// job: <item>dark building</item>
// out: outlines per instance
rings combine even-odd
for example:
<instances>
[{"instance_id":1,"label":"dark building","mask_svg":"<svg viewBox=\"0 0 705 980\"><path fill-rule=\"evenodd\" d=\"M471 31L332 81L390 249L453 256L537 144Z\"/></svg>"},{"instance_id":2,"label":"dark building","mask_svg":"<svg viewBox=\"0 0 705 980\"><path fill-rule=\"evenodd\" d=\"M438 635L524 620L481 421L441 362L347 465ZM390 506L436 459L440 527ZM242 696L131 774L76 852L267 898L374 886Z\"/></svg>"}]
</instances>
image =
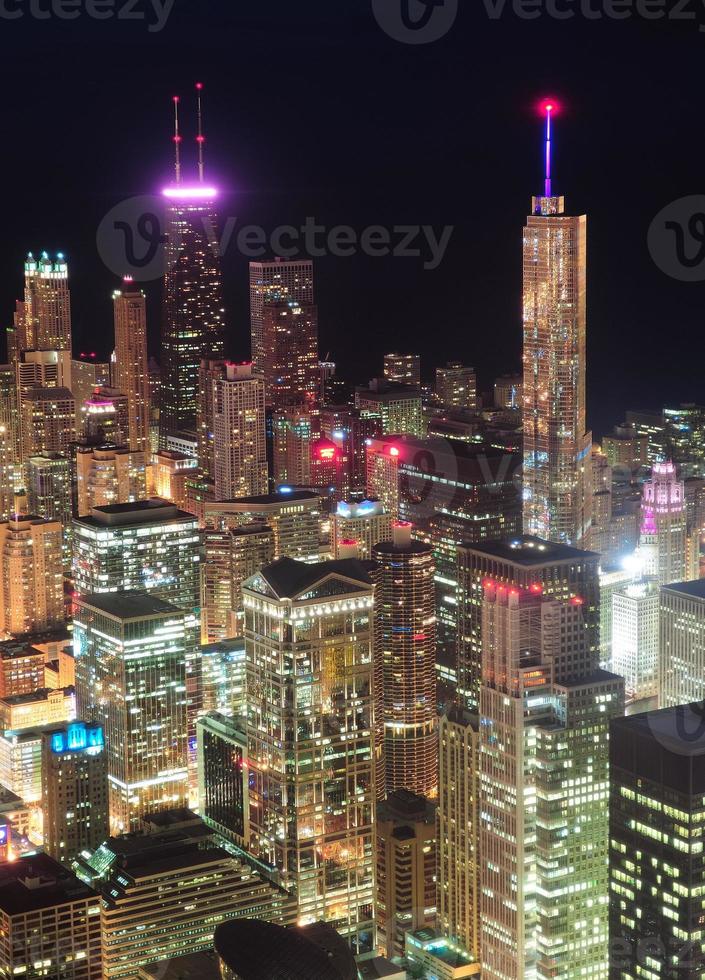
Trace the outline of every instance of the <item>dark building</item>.
<instances>
[{"instance_id":1,"label":"dark building","mask_svg":"<svg viewBox=\"0 0 705 980\"><path fill-rule=\"evenodd\" d=\"M644 977L666 980L695 980L705 975L703 944L705 860L703 833L705 826L705 702L697 702L612 720L610 735L610 980Z\"/></svg>"},{"instance_id":2,"label":"dark building","mask_svg":"<svg viewBox=\"0 0 705 980\"><path fill-rule=\"evenodd\" d=\"M246 840L247 812L247 790L244 770L247 748L246 733L235 720L214 711L199 719L197 726L197 738L200 814L205 823L236 843L244 844Z\"/></svg>"},{"instance_id":3,"label":"dark building","mask_svg":"<svg viewBox=\"0 0 705 980\"><path fill-rule=\"evenodd\" d=\"M320 922L309 925L286 928L256 919L225 922L215 930L214 945L220 964L223 980L316 980L356 980L358 975L355 961L348 945L332 926Z\"/></svg>"}]
</instances>

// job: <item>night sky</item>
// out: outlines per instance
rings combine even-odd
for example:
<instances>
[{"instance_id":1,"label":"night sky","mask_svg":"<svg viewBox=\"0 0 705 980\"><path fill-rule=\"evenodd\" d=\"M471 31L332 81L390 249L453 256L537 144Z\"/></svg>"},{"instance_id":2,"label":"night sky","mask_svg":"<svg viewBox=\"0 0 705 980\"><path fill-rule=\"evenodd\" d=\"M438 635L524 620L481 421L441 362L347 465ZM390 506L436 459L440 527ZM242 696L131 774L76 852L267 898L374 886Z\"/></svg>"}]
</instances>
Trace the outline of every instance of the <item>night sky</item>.
<instances>
[{"instance_id":1,"label":"night sky","mask_svg":"<svg viewBox=\"0 0 705 980\"><path fill-rule=\"evenodd\" d=\"M192 86L204 82L208 174L229 192L220 201L221 216L271 229L280 224L300 225L308 215L325 225L454 225L450 246L438 270L424 270L422 258L325 257L315 262L322 356L329 352L346 378L362 381L381 372L381 354L394 348L421 352L424 376L451 357L475 364L484 390L496 374L520 364L521 237L531 195L541 190L541 124L534 107L541 95L556 94L563 103L555 141L555 188L567 197L567 210L588 213L588 417L597 433L620 421L626 408L704 399L702 356L705 285L670 279L655 266L647 248L647 229L660 208L685 195L705 193L703 146L705 35L695 22L525 19L507 10L501 20L488 19L483 0L461 0L456 22L442 40L413 46L392 39L377 25L369 0L177 0L163 32L148 32L145 21L22 19L0 22L3 150L6 178L1 247L0 311L7 324L22 288L22 261L28 249L66 252L70 266L76 352L87 347L106 355L112 344L111 292L117 281L98 255L95 232L106 211L126 198L155 191L171 175L171 101L173 93L181 93L186 168L192 160ZM230 247L224 259L230 354L243 360L249 353L247 259ZM153 353L158 357L158 282L148 283Z\"/></svg>"}]
</instances>

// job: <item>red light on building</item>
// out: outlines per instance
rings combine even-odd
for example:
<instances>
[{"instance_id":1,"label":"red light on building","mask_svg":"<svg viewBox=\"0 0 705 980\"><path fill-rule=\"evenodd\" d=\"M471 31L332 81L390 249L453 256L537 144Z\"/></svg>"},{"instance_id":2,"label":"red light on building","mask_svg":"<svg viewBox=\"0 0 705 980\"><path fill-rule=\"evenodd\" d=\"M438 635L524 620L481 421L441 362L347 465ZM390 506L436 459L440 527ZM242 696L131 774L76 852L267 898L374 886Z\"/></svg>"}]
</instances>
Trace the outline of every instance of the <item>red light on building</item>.
<instances>
[{"instance_id":1,"label":"red light on building","mask_svg":"<svg viewBox=\"0 0 705 980\"><path fill-rule=\"evenodd\" d=\"M322 447L318 449L319 457L323 460L332 460L335 456L335 448L329 447Z\"/></svg>"},{"instance_id":2,"label":"red light on building","mask_svg":"<svg viewBox=\"0 0 705 980\"><path fill-rule=\"evenodd\" d=\"M530 591L535 594L542 594L543 590L543 586L539 583L532 583L530 587Z\"/></svg>"},{"instance_id":3,"label":"red light on building","mask_svg":"<svg viewBox=\"0 0 705 980\"><path fill-rule=\"evenodd\" d=\"M574 596L571 600L572 604L577 605L582 605L584 604L584 600L580 597L578 596Z\"/></svg>"},{"instance_id":4,"label":"red light on building","mask_svg":"<svg viewBox=\"0 0 705 980\"><path fill-rule=\"evenodd\" d=\"M399 449L397 447L393 446L389 448L389 455L394 457L398 457L400 453Z\"/></svg>"}]
</instances>

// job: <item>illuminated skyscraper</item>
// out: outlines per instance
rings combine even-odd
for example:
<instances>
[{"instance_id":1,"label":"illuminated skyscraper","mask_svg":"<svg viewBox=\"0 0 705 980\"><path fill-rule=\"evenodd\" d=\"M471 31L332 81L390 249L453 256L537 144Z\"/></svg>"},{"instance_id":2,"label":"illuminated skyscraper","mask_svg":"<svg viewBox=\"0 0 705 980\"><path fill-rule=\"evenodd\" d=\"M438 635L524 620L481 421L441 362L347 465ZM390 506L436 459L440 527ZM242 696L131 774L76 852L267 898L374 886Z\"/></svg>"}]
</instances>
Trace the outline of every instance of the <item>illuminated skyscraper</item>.
<instances>
[{"instance_id":1,"label":"illuminated skyscraper","mask_svg":"<svg viewBox=\"0 0 705 980\"><path fill-rule=\"evenodd\" d=\"M203 181L202 149L203 140L199 131L199 182L182 184L179 154L180 135L178 129L178 97L174 97L176 123L175 134L176 162L174 185L164 188L166 235L161 359L160 416L160 448L168 449L167 438L185 429L194 430L196 425L199 364L202 359L224 357L224 316L216 210L217 189Z\"/></svg>"},{"instance_id":2,"label":"illuminated skyscraper","mask_svg":"<svg viewBox=\"0 0 705 980\"><path fill-rule=\"evenodd\" d=\"M483 652L480 703L480 912L482 975L490 980L548 980L552 978L606 977L608 956L607 880L609 771L608 744L610 719L623 713L623 678L600 669L585 612L585 598L576 594L566 601L543 596L540 585L533 589L486 579L483 584L482 623Z\"/></svg>"},{"instance_id":3,"label":"illuminated skyscraper","mask_svg":"<svg viewBox=\"0 0 705 980\"><path fill-rule=\"evenodd\" d=\"M148 451L149 445L150 398L148 368L146 310L145 293L133 286L130 279L125 278L122 290L113 292L115 339L115 362L113 366L113 386L128 396L128 424L127 443L133 451Z\"/></svg>"},{"instance_id":4,"label":"illuminated skyscraper","mask_svg":"<svg viewBox=\"0 0 705 980\"><path fill-rule=\"evenodd\" d=\"M309 486L311 478L311 446L314 436L315 418L309 405L300 403L284 406L274 410L272 414L273 448L273 476L275 488L282 485Z\"/></svg>"},{"instance_id":5,"label":"illuminated skyscraper","mask_svg":"<svg viewBox=\"0 0 705 980\"><path fill-rule=\"evenodd\" d=\"M648 579L629 584L614 591L611 597L612 604L611 669L625 680L625 693L627 700L634 701L655 697L658 692L659 617L659 588L654 580Z\"/></svg>"},{"instance_id":6,"label":"illuminated skyscraper","mask_svg":"<svg viewBox=\"0 0 705 980\"><path fill-rule=\"evenodd\" d=\"M705 578L694 581L670 584L661 588L661 598L659 616L659 632L658 703L661 708L678 706L692 702L705 700Z\"/></svg>"},{"instance_id":7,"label":"illuminated skyscraper","mask_svg":"<svg viewBox=\"0 0 705 980\"><path fill-rule=\"evenodd\" d=\"M245 580L274 560L274 537L272 529L262 524L246 524L239 527L220 530L206 529L202 535L204 553L201 568L201 630L202 642L206 644L242 635L244 626L241 587Z\"/></svg>"},{"instance_id":8,"label":"illuminated skyscraper","mask_svg":"<svg viewBox=\"0 0 705 980\"><path fill-rule=\"evenodd\" d=\"M296 490L286 487L276 493L245 497L225 502L213 502L205 505L205 526L218 529L239 527L245 524L260 523L271 527L274 534L274 558L288 557L314 563L319 560L322 531L321 496L309 490Z\"/></svg>"},{"instance_id":9,"label":"illuminated skyscraper","mask_svg":"<svg viewBox=\"0 0 705 980\"><path fill-rule=\"evenodd\" d=\"M372 557L377 566L372 573L375 583L375 650L377 794L379 799L396 790L404 788L425 796L435 796L437 791L438 761L436 691L436 632L434 564L431 547L411 539L411 525L397 522L392 528L392 541L379 543L372 549Z\"/></svg>"},{"instance_id":10,"label":"illuminated skyscraper","mask_svg":"<svg viewBox=\"0 0 705 980\"><path fill-rule=\"evenodd\" d=\"M57 521L48 521L35 517L16 517L0 524L0 631L16 635L44 629L62 626L65 620L62 556L63 537L61 524Z\"/></svg>"},{"instance_id":11,"label":"illuminated skyscraper","mask_svg":"<svg viewBox=\"0 0 705 980\"><path fill-rule=\"evenodd\" d=\"M331 518L331 541L334 559L340 557L339 550L344 541L355 541L358 548L358 556L363 559L371 559L373 547L380 542L390 541L392 537L392 516L384 510L380 500L364 500L359 503L343 501L338 502L336 510Z\"/></svg>"},{"instance_id":12,"label":"illuminated skyscraper","mask_svg":"<svg viewBox=\"0 0 705 980\"><path fill-rule=\"evenodd\" d=\"M102 387L95 390L81 408L81 417L83 425L82 435L89 444L96 445L110 444L117 446L127 446L129 439L129 402L128 395L112 387Z\"/></svg>"},{"instance_id":13,"label":"illuminated skyscraper","mask_svg":"<svg viewBox=\"0 0 705 980\"><path fill-rule=\"evenodd\" d=\"M442 405L462 408L477 409L477 382L475 368L465 366L460 362L448 362L445 367L436 369L436 394Z\"/></svg>"},{"instance_id":14,"label":"illuminated skyscraper","mask_svg":"<svg viewBox=\"0 0 705 980\"><path fill-rule=\"evenodd\" d=\"M416 386L420 385L421 379L420 355L414 354L389 353L384 355L384 361L383 374L386 381L390 382Z\"/></svg>"},{"instance_id":15,"label":"illuminated skyscraper","mask_svg":"<svg viewBox=\"0 0 705 980\"><path fill-rule=\"evenodd\" d=\"M17 351L36 350L71 350L71 311L67 264L62 254L58 253L54 261L44 251L38 261L30 252L25 262L25 292L18 333Z\"/></svg>"},{"instance_id":16,"label":"illuminated skyscraper","mask_svg":"<svg viewBox=\"0 0 705 980\"><path fill-rule=\"evenodd\" d=\"M93 851L107 839L109 831L107 764L102 727L78 721L46 731L43 735L42 776L42 797L44 844L45 851L58 861L68 866L85 850Z\"/></svg>"},{"instance_id":17,"label":"illuminated skyscraper","mask_svg":"<svg viewBox=\"0 0 705 980\"><path fill-rule=\"evenodd\" d=\"M262 309L262 339L263 349L262 372L264 378L267 404L277 408L295 402L307 401L312 402L316 399L319 388L318 332L318 313L315 305L285 297L281 299L266 300Z\"/></svg>"},{"instance_id":18,"label":"illuminated skyscraper","mask_svg":"<svg viewBox=\"0 0 705 980\"><path fill-rule=\"evenodd\" d=\"M308 564L282 557L248 580L243 586L247 667L247 748L249 771L250 852L280 871L282 883L296 894L298 922L303 925L323 920L332 923L358 953L372 947L374 940L374 766L372 630L373 584L364 565L354 559Z\"/></svg>"},{"instance_id":19,"label":"illuminated skyscraper","mask_svg":"<svg viewBox=\"0 0 705 980\"><path fill-rule=\"evenodd\" d=\"M27 458L26 463L28 508L30 513L46 519L59 521L65 525L69 524L72 516L71 470L69 459L64 455L52 452L46 452Z\"/></svg>"},{"instance_id":20,"label":"illuminated skyscraper","mask_svg":"<svg viewBox=\"0 0 705 980\"><path fill-rule=\"evenodd\" d=\"M250 295L251 355L256 370L264 371L265 357L264 332L264 307L267 302L290 300L304 307L314 304L313 262L309 260L275 258L271 260L250 262L249 269Z\"/></svg>"},{"instance_id":21,"label":"illuminated skyscraper","mask_svg":"<svg viewBox=\"0 0 705 980\"><path fill-rule=\"evenodd\" d=\"M263 379L253 373L251 363L239 364L226 363L222 376L213 379L213 445L215 494L216 500L228 500L239 497L266 493L268 489L268 476L266 446L265 391Z\"/></svg>"},{"instance_id":22,"label":"illuminated skyscraper","mask_svg":"<svg viewBox=\"0 0 705 980\"><path fill-rule=\"evenodd\" d=\"M22 446L23 459L36 454L47 452L67 453L70 443L75 442L76 404L70 389L62 387L42 388L30 388L21 395L21 414Z\"/></svg>"},{"instance_id":23,"label":"illuminated skyscraper","mask_svg":"<svg viewBox=\"0 0 705 980\"><path fill-rule=\"evenodd\" d=\"M80 717L103 726L107 755L110 826L114 834L138 829L143 815L188 804L186 663L194 635L188 621L194 617L151 594L128 592L117 595L105 593L82 596L77 602L74 623L74 648L76 660L77 711Z\"/></svg>"},{"instance_id":24,"label":"illuminated skyscraper","mask_svg":"<svg viewBox=\"0 0 705 980\"><path fill-rule=\"evenodd\" d=\"M89 446L79 446L76 450L75 460L76 476L76 516L87 516L93 507L100 507L108 505L128 503L144 500L146 496L146 478L145 453L141 451L132 451L126 447L110 446L93 447Z\"/></svg>"},{"instance_id":25,"label":"illuminated skyscraper","mask_svg":"<svg viewBox=\"0 0 705 980\"><path fill-rule=\"evenodd\" d=\"M523 258L524 273L523 330L524 533L560 543L579 546L587 543L590 525L590 469L591 433L586 430L586 216L574 217L565 214L564 197L553 195L550 168L551 129L554 104L544 105L547 129L546 152L547 169L544 194L532 199L532 211L524 231Z\"/></svg>"},{"instance_id":26,"label":"illuminated skyscraper","mask_svg":"<svg viewBox=\"0 0 705 980\"><path fill-rule=\"evenodd\" d=\"M677 479L675 467L670 461L653 463L651 479L643 485L640 544L639 553L642 560L644 574L655 578L659 585L681 582L698 577L697 569L689 569L687 520L683 481Z\"/></svg>"}]
</instances>

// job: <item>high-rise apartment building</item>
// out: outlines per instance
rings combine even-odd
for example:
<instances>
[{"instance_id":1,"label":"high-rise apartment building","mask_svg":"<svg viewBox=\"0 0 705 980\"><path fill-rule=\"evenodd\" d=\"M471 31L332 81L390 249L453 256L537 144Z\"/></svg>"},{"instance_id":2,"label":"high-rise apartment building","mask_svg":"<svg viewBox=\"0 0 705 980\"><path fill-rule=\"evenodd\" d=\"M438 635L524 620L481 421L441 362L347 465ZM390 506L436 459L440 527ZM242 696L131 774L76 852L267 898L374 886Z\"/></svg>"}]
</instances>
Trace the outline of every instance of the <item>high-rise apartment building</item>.
<instances>
[{"instance_id":1,"label":"high-rise apartment building","mask_svg":"<svg viewBox=\"0 0 705 980\"><path fill-rule=\"evenodd\" d=\"M203 643L212 643L225 639L242 636L244 627L244 617L241 588L244 581L274 560L274 535L271 528L262 524L245 524L240 526L221 530L207 529L203 532L203 560L201 564L201 635Z\"/></svg>"},{"instance_id":2,"label":"high-rise apartment building","mask_svg":"<svg viewBox=\"0 0 705 980\"><path fill-rule=\"evenodd\" d=\"M394 791L377 808L376 835L376 849L378 946L382 954L389 958L404 956L405 935L407 931L436 926L436 819L435 806L424 798L402 789Z\"/></svg>"},{"instance_id":3,"label":"high-rise apartment building","mask_svg":"<svg viewBox=\"0 0 705 980\"><path fill-rule=\"evenodd\" d=\"M702 846L702 830L705 819L705 722L702 702L664 708L613 720L610 733L610 890L609 895L610 929L609 980L633 977L696 980L703 975L702 937L704 852Z\"/></svg>"},{"instance_id":4,"label":"high-rise apartment building","mask_svg":"<svg viewBox=\"0 0 705 980\"><path fill-rule=\"evenodd\" d=\"M250 262L249 268L251 342L251 357L256 370L263 371L265 362L264 329L264 307L266 303L288 299L304 307L314 305L313 262L309 260L275 258L271 260Z\"/></svg>"},{"instance_id":5,"label":"high-rise apartment building","mask_svg":"<svg viewBox=\"0 0 705 980\"><path fill-rule=\"evenodd\" d=\"M600 669L581 594L566 600L544 596L541 590L486 579L483 585L482 622L483 657L480 702L480 914L482 975L489 980L605 977L608 950L607 882L609 773L608 744L610 719L624 713L623 679Z\"/></svg>"},{"instance_id":6,"label":"high-rise apartment building","mask_svg":"<svg viewBox=\"0 0 705 980\"><path fill-rule=\"evenodd\" d=\"M39 259L35 259L32 253L28 254L24 267L25 279L24 301L17 327L17 351L36 350L62 350L71 351L71 309L68 282L68 268L63 254L59 253L53 261L46 252L42 252Z\"/></svg>"},{"instance_id":7,"label":"high-rise apartment building","mask_svg":"<svg viewBox=\"0 0 705 980\"><path fill-rule=\"evenodd\" d=\"M566 600L578 595L584 600L583 611L589 646L598 658L600 614L599 555L525 535L519 535L513 538L461 546L458 550L458 688L460 698L471 711L478 711L483 646L482 627L483 581L488 578L506 585L543 591L547 595Z\"/></svg>"},{"instance_id":8,"label":"high-rise apartment building","mask_svg":"<svg viewBox=\"0 0 705 980\"><path fill-rule=\"evenodd\" d=\"M318 315L316 306L311 303L303 303L285 296L280 299L265 300L262 309L262 348L263 354L261 370L264 379L267 404L275 408L282 407L293 402L314 402L318 395L319 385L318 334Z\"/></svg>"},{"instance_id":9,"label":"high-rise apartment building","mask_svg":"<svg viewBox=\"0 0 705 980\"><path fill-rule=\"evenodd\" d=\"M36 387L22 393L20 405L23 459L45 452L68 453L70 445L76 439L76 402L70 390L63 387Z\"/></svg>"},{"instance_id":10,"label":"high-rise apartment building","mask_svg":"<svg viewBox=\"0 0 705 980\"><path fill-rule=\"evenodd\" d=\"M273 481L276 488L283 486L309 486L311 479L311 447L315 437L316 418L309 404L300 403L279 407L272 412L271 424L272 432Z\"/></svg>"},{"instance_id":11,"label":"high-rise apartment building","mask_svg":"<svg viewBox=\"0 0 705 980\"><path fill-rule=\"evenodd\" d=\"M477 409L477 381L475 369L464 365L457 361L451 361L444 367L436 368L436 396L443 405L459 408Z\"/></svg>"},{"instance_id":12,"label":"high-rise apartment building","mask_svg":"<svg viewBox=\"0 0 705 980\"><path fill-rule=\"evenodd\" d=\"M322 500L319 494L306 490L294 490L289 487L283 487L276 493L245 497L225 502L207 503L205 509L205 526L219 529L253 523L264 524L272 528L274 536L274 558L287 557L312 562L318 561L321 549Z\"/></svg>"},{"instance_id":13,"label":"high-rise apartment building","mask_svg":"<svg viewBox=\"0 0 705 980\"><path fill-rule=\"evenodd\" d=\"M153 455L152 472L152 482L155 495L173 503L181 510L185 510L188 499L188 480L195 477L198 466L198 459L179 452L168 450L160 450Z\"/></svg>"},{"instance_id":14,"label":"high-rise apartment building","mask_svg":"<svg viewBox=\"0 0 705 980\"><path fill-rule=\"evenodd\" d=\"M480 925L480 867L479 844L480 813L479 718L460 708L455 708L439 719L439 768L437 870L437 923L442 934L460 943L475 959L479 959Z\"/></svg>"},{"instance_id":15,"label":"high-rise apartment building","mask_svg":"<svg viewBox=\"0 0 705 980\"><path fill-rule=\"evenodd\" d=\"M76 661L77 710L79 717L100 725L104 731L107 759L110 827L114 834L137 829L144 815L188 804L186 662L194 642L194 632L189 622L193 615L151 594L127 592L118 595L106 593L81 596L77 601L74 622L74 645Z\"/></svg>"},{"instance_id":16,"label":"high-rise apartment building","mask_svg":"<svg viewBox=\"0 0 705 980\"><path fill-rule=\"evenodd\" d=\"M658 695L659 626L659 612L660 598L658 585L654 580L647 579L631 583L612 593L611 669L625 679L625 695L628 701L636 702Z\"/></svg>"},{"instance_id":17,"label":"high-rise apartment building","mask_svg":"<svg viewBox=\"0 0 705 980\"><path fill-rule=\"evenodd\" d=\"M35 517L17 516L0 524L0 632L17 635L62 626L65 620L62 556L62 525L57 521L49 521Z\"/></svg>"},{"instance_id":18,"label":"high-rise apartment building","mask_svg":"<svg viewBox=\"0 0 705 980\"><path fill-rule=\"evenodd\" d=\"M82 851L93 851L107 839L109 832L107 765L103 733L101 726L77 722L45 731L43 738L42 773L42 796L44 848L54 859L69 867Z\"/></svg>"},{"instance_id":19,"label":"high-rise apartment building","mask_svg":"<svg viewBox=\"0 0 705 980\"><path fill-rule=\"evenodd\" d=\"M27 477L26 481L28 509L30 513L52 521L59 521L65 525L69 524L72 516L72 492L70 459L61 454L54 452L45 452L30 457L25 461Z\"/></svg>"},{"instance_id":20,"label":"high-rise apartment building","mask_svg":"<svg viewBox=\"0 0 705 980\"><path fill-rule=\"evenodd\" d=\"M420 389L416 387L398 384L389 384L371 381L368 388L357 388L355 392L355 406L363 416L372 417L380 420L381 430L384 435L399 434L408 434L421 438L425 435L426 429L422 408L422 399Z\"/></svg>"},{"instance_id":21,"label":"high-rise apartment building","mask_svg":"<svg viewBox=\"0 0 705 980\"><path fill-rule=\"evenodd\" d=\"M98 361L95 352L81 352L78 358L72 359L70 363L70 384L66 381L66 386L70 387L76 401L79 416L77 426L80 432L83 428L83 421L80 415L82 407L96 389L111 386L111 363Z\"/></svg>"},{"instance_id":22,"label":"high-rise apartment building","mask_svg":"<svg viewBox=\"0 0 705 980\"><path fill-rule=\"evenodd\" d=\"M365 567L355 559L309 564L282 557L243 584L247 668L247 737L249 781L250 852L280 871L282 883L296 895L298 923L330 922L359 953L374 946L374 767L372 627L373 583Z\"/></svg>"},{"instance_id":23,"label":"high-rise apartment building","mask_svg":"<svg viewBox=\"0 0 705 980\"><path fill-rule=\"evenodd\" d=\"M380 800L395 790L405 788L424 796L435 796L437 792L438 766L436 689L436 627L433 553L429 546L411 539L411 525L398 522L393 526L391 541L378 543L371 551L376 567L372 573L375 583L374 628L374 657L375 661L377 794Z\"/></svg>"},{"instance_id":24,"label":"high-rise apartment building","mask_svg":"<svg viewBox=\"0 0 705 980\"><path fill-rule=\"evenodd\" d=\"M659 635L658 703L661 708L672 707L705 699L705 579L695 581L670 584L661 588L661 598L659 618Z\"/></svg>"},{"instance_id":25,"label":"high-rise apartment building","mask_svg":"<svg viewBox=\"0 0 705 980\"><path fill-rule=\"evenodd\" d=\"M123 283L123 288L113 293L115 339L115 359L112 371L112 384L116 388L128 396L128 424L127 443L132 451L149 451L150 400L147 345L146 301L144 292L133 285L130 279L126 278Z\"/></svg>"},{"instance_id":26,"label":"high-rise apartment building","mask_svg":"<svg viewBox=\"0 0 705 980\"><path fill-rule=\"evenodd\" d=\"M5 977L20 976L32 980L49 977L60 977L69 980L102 980L100 897L95 891L47 854L38 853L0 865L0 929L4 940L0 944L0 973Z\"/></svg>"},{"instance_id":27,"label":"high-rise apartment building","mask_svg":"<svg viewBox=\"0 0 705 980\"><path fill-rule=\"evenodd\" d=\"M523 343L524 533L567 545L582 546L589 543L591 489L590 484L591 433L586 430L586 319L587 217L566 215L564 197L554 195L549 172L543 195L532 198L532 211L525 226L523 244ZM551 108L547 110L547 156L550 169L550 146Z\"/></svg>"},{"instance_id":28,"label":"high-rise apartment building","mask_svg":"<svg viewBox=\"0 0 705 980\"><path fill-rule=\"evenodd\" d=\"M414 354L389 353L384 355L383 375L386 381L414 386L419 386L421 382L420 355Z\"/></svg>"},{"instance_id":29,"label":"high-rise apartment building","mask_svg":"<svg viewBox=\"0 0 705 980\"><path fill-rule=\"evenodd\" d=\"M145 454L142 450L134 451L125 446L92 446L78 445L75 454L76 507L76 515L80 517L88 515L94 507L137 502L146 499L146 473Z\"/></svg>"},{"instance_id":30,"label":"high-rise apartment building","mask_svg":"<svg viewBox=\"0 0 705 980\"><path fill-rule=\"evenodd\" d=\"M124 446L128 444L129 436L129 402L128 395L113 387L96 388L81 407L82 435L89 444L97 445L108 444Z\"/></svg>"},{"instance_id":31,"label":"high-rise apartment building","mask_svg":"<svg viewBox=\"0 0 705 980\"><path fill-rule=\"evenodd\" d=\"M217 500L229 500L239 497L266 493L268 488L268 475L266 445L265 392L263 379L252 372L252 365L226 363L222 376L213 379L213 448L215 495Z\"/></svg>"},{"instance_id":32,"label":"high-rise apartment building","mask_svg":"<svg viewBox=\"0 0 705 980\"><path fill-rule=\"evenodd\" d=\"M224 314L215 204L217 189L203 183L192 185L181 184L178 172L176 184L164 189L166 233L161 359L159 447L168 450L168 437L182 431L195 429L198 397L198 371L203 358L222 358L224 354Z\"/></svg>"}]
</instances>

